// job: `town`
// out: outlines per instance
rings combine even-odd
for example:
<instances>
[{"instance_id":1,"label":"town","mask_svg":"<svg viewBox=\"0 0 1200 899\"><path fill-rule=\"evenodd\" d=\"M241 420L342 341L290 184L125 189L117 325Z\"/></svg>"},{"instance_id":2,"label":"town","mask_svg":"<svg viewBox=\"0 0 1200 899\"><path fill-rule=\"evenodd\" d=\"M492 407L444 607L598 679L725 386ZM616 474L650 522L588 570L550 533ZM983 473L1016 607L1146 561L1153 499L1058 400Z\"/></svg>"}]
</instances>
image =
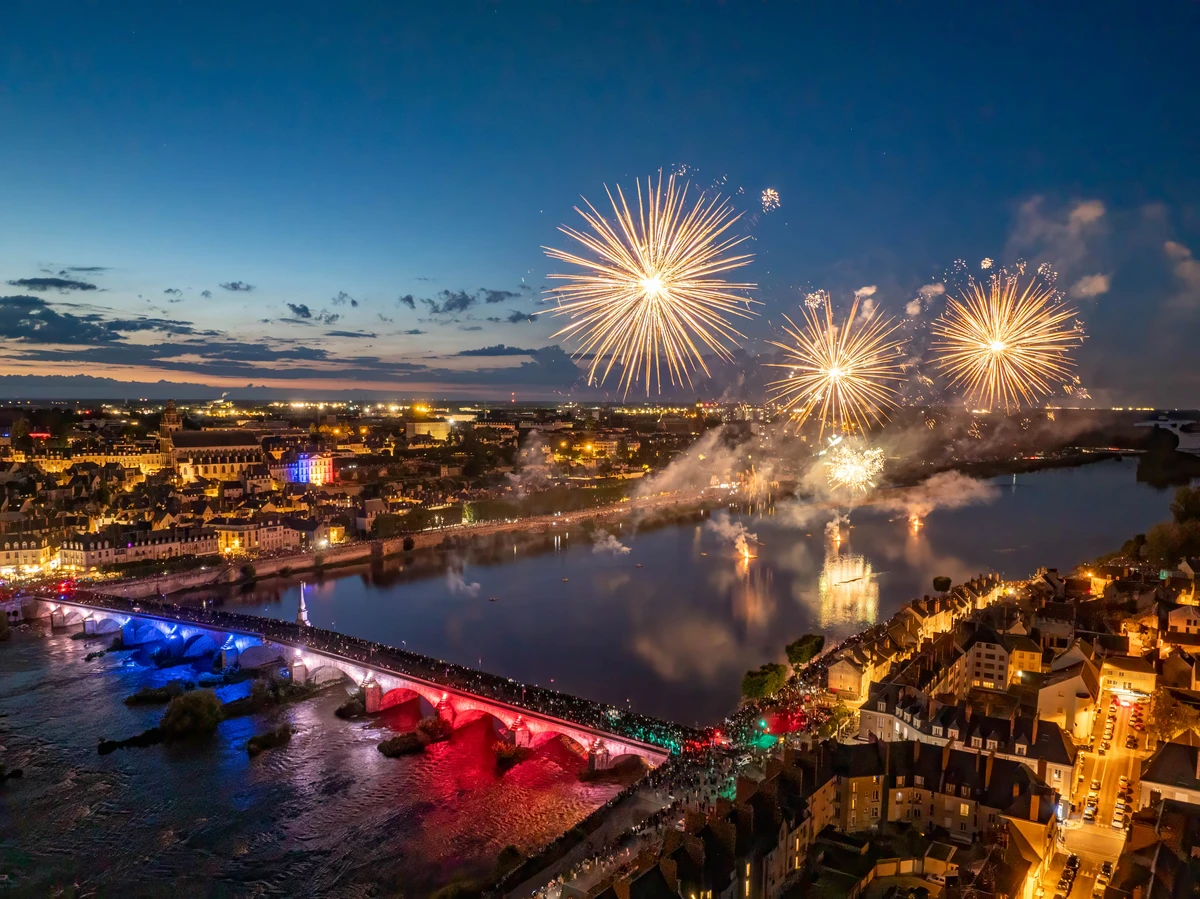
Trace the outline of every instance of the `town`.
<instances>
[{"instance_id":1,"label":"town","mask_svg":"<svg viewBox=\"0 0 1200 899\"><path fill-rule=\"evenodd\" d=\"M1026 581L1006 583L991 575L908 603L890 620L797 667L777 696L742 706L738 718L758 729L757 751L732 769L733 789L720 794L711 775L670 786L671 802L646 831L579 861L536 895L555 897L749 897L755 899L880 896L989 896L1025 899L1047 896L1144 897L1189 895L1196 883L1192 859L1200 840L1200 613L1195 588L1200 559L1187 558L1170 572L1143 571L1129 561L1083 568L1070 575L1044 569Z\"/></svg>"}]
</instances>

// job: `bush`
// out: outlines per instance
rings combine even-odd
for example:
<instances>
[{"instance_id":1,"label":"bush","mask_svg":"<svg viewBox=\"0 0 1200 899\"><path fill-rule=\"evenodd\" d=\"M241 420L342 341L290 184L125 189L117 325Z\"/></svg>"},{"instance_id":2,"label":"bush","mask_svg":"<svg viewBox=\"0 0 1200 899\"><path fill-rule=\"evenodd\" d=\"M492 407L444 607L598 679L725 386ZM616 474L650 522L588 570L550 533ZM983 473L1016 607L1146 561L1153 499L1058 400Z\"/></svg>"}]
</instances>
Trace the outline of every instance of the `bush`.
<instances>
[{"instance_id":1,"label":"bush","mask_svg":"<svg viewBox=\"0 0 1200 899\"><path fill-rule=\"evenodd\" d=\"M213 733L224 716L221 702L212 690L206 689L189 692L175 698L170 701L160 723L159 728L168 739L177 739L197 735L204 735Z\"/></svg>"},{"instance_id":2,"label":"bush","mask_svg":"<svg viewBox=\"0 0 1200 899\"><path fill-rule=\"evenodd\" d=\"M415 546L415 542L412 536L406 536L403 541L403 550L407 552L413 550Z\"/></svg>"},{"instance_id":3,"label":"bush","mask_svg":"<svg viewBox=\"0 0 1200 899\"><path fill-rule=\"evenodd\" d=\"M0 609L0 641L9 639L11 635L11 631L8 620L7 614Z\"/></svg>"},{"instance_id":4,"label":"bush","mask_svg":"<svg viewBox=\"0 0 1200 899\"><path fill-rule=\"evenodd\" d=\"M947 576L938 576L933 579L933 588L936 592L943 593L949 591L952 585L952 579Z\"/></svg>"},{"instance_id":5,"label":"bush","mask_svg":"<svg viewBox=\"0 0 1200 899\"><path fill-rule=\"evenodd\" d=\"M416 732L426 745L447 740L452 736L453 726L439 715L435 714L423 718L417 725Z\"/></svg>"},{"instance_id":6,"label":"bush","mask_svg":"<svg viewBox=\"0 0 1200 899\"><path fill-rule=\"evenodd\" d=\"M243 565L242 564L240 571L243 579L247 581L253 580L256 575L256 570L254 565L248 563Z\"/></svg>"}]
</instances>

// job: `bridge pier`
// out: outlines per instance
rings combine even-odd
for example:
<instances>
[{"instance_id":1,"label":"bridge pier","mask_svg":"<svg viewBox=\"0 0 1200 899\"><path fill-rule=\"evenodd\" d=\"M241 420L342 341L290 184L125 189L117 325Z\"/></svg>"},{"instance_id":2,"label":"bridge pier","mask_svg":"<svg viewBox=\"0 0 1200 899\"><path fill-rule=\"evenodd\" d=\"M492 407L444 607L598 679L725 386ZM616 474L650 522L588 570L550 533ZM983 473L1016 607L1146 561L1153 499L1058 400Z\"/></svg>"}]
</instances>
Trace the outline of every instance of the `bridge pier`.
<instances>
[{"instance_id":1,"label":"bridge pier","mask_svg":"<svg viewBox=\"0 0 1200 899\"><path fill-rule=\"evenodd\" d=\"M443 695L442 699L435 705L435 714L452 725L454 725L457 715L455 708L447 696Z\"/></svg>"},{"instance_id":2,"label":"bridge pier","mask_svg":"<svg viewBox=\"0 0 1200 899\"><path fill-rule=\"evenodd\" d=\"M604 770L611 767L611 755L606 745L601 740L596 739L588 749L588 767L590 771L595 771Z\"/></svg>"},{"instance_id":3,"label":"bridge pier","mask_svg":"<svg viewBox=\"0 0 1200 899\"><path fill-rule=\"evenodd\" d=\"M383 693L383 690L380 684L372 678L368 680L363 684L362 688L364 695L364 705L368 714L376 714L381 710Z\"/></svg>"},{"instance_id":4,"label":"bridge pier","mask_svg":"<svg viewBox=\"0 0 1200 899\"><path fill-rule=\"evenodd\" d=\"M300 685L305 685L308 681L308 670L304 661L299 658L294 658L289 665L289 673L291 681L295 684Z\"/></svg>"},{"instance_id":5,"label":"bridge pier","mask_svg":"<svg viewBox=\"0 0 1200 899\"><path fill-rule=\"evenodd\" d=\"M62 609L56 609L51 611L50 616L51 629L60 629L66 627L66 612Z\"/></svg>"}]
</instances>

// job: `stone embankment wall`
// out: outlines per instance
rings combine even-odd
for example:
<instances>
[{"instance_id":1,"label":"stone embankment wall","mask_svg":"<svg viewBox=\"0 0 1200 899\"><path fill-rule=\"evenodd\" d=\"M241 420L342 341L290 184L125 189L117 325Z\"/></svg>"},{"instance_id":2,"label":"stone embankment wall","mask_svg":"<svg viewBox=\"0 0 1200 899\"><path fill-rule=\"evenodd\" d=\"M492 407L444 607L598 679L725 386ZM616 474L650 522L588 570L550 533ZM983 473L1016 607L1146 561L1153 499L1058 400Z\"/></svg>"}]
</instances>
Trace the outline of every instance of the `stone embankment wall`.
<instances>
[{"instance_id":1,"label":"stone embankment wall","mask_svg":"<svg viewBox=\"0 0 1200 899\"><path fill-rule=\"evenodd\" d=\"M285 572L292 573L359 563L401 554L405 551L403 538L346 543L315 552L306 552L255 560L230 562L214 560L214 564L203 570L196 570L97 585L96 592L133 599L164 595L191 589L235 583L246 578L242 570L247 565L253 566L255 578L271 577ZM446 534L435 531L412 535L414 550L435 547L441 544Z\"/></svg>"}]
</instances>

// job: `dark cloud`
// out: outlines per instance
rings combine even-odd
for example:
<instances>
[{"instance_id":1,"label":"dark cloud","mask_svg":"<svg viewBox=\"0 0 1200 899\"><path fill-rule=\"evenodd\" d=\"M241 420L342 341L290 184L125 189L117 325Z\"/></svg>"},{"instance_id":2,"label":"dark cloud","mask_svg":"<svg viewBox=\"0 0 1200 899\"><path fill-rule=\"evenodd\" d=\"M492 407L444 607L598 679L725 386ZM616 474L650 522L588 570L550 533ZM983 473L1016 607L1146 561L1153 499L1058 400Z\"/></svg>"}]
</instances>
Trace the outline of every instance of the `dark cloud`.
<instances>
[{"instance_id":1,"label":"dark cloud","mask_svg":"<svg viewBox=\"0 0 1200 899\"><path fill-rule=\"evenodd\" d=\"M163 291L164 295L172 297L168 302L173 303L181 302L183 291L179 289L169 288Z\"/></svg>"},{"instance_id":2,"label":"dark cloud","mask_svg":"<svg viewBox=\"0 0 1200 899\"><path fill-rule=\"evenodd\" d=\"M518 310L510 310L506 321L511 324L525 323L534 321L534 315L525 313Z\"/></svg>"},{"instance_id":3,"label":"dark cloud","mask_svg":"<svg viewBox=\"0 0 1200 899\"><path fill-rule=\"evenodd\" d=\"M339 330L335 330L326 332L326 336L334 337L357 338L376 338L378 334L370 332L359 332Z\"/></svg>"},{"instance_id":4,"label":"dark cloud","mask_svg":"<svg viewBox=\"0 0 1200 899\"><path fill-rule=\"evenodd\" d=\"M331 303L336 306L344 305L348 303L353 308L357 308L359 305L359 301L344 291L340 291L337 296L336 296L331 299Z\"/></svg>"},{"instance_id":5,"label":"dark cloud","mask_svg":"<svg viewBox=\"0 0 1200 899\"><path fill-rule=\"evenodd\" d=\"M519 286L519 290L523 293L533 293L533 288L529 285L524 283Z\"/></svg>"},{"instance_id":6,"label":"dark cloud","mask_svg":"<svg viewBox=\"0 0 1200 899\"><path fill-rule=\"evenodd\" d=\"M377 313L377 317L381 322L386 323L393 323L394 319L384 315L383 313Z\"/></svg>"},{"instance_id":7,"label":"dark cloud","mask_svg":"<svg viewBox=\"0 0 1200 899\"><path fill-rule=\"evenodd\" d=\"M436 280L436 278L423 276L419 276L414 279L415 280L423 282L431 282Z\"/></svg>"},{"instance_id":8,"label":"dark cloud","mask_svg":"<svg viewBox=\"0 0 1200 899\"><path fill-rule=\"evenodd\" d=\"M83 273L100 273L110 270L110 268L105 266L70 266L63 269L64 272Z\"/></svg>"},{"instance_id":9,"label":"dark cloud","mask_svg":"<svg viewBox=\"0 0 1200 899\"><path fill-rule=\"evenodd\" d=\"M469 332L473 332L482 331L484 328L480 325L460 325L459 328L460 331Z\"/></svg>"},{"instance_id":10,"label":"dark cloud","mask_svg":"<svg viewBox=\"0 0 1200 899\"><path fill-rule=\"evenodd\" d=\"M476 357L526 356L536 356L538 351L531 349L526 349L499 344L480 348L460 351L455 356Z\"/></svg>"},{"instance_id":11,"label":"dark cloud","mask_svg":"<svg viewBox=\"0 0 1200 899\"><path fill-rule=\"evenodd\" d=\"M220 287L228 291L235 292L249 292L255 290L255 285L250 284L243 281L238 280L219 284Z\"/></svg>"},{"instance_id":12,"label":"dark cloud","mask_svg":"<svg viewBox=\"0 0 1200 899\"><path fill-rule=\"evenodd\" d=\"M0 338L42 344L86 344L114 342L121 339L119 334L97 321L92 316L82 317L67 313L61 313L52 308L41 298L23 295L0 297Z\"/></svg>"},{"instance_id":13,"label":"dark cloud","mask_svg":"<svg viewBox=\"0 0 1200 899\"><path fill-rule=\"evenodd\" d=\"M457 291L443 290L436 295L437 299L426 298L421 300L429 309L430 315L439 316L454 316L469 309L478 301L477 295L470 294L465 291Z\"/></svg>"},{"instance_id":14,"label":"dark cloud","mask_svg":"<svg viewBox=\"0 0 1200 899\"><path fill-rule=\"evenodd\" d=\"M286 305L296 318L305 319L311 319L313 314L309 307L305 304L299 304L287 303Z\"/></svg>"},{"instance_id":15,"label":"dark cloud","mask_svg":"<svg viewBox=\"0 0 1200 899\"><path fill-rule=\"evenodd\" d=\"M87 291L98 290L95 284L77 280L54 277L47 277L43 278L26 278L7 281L9 285L40 292L44 292L53 290L61 292L74 291Z\"/></svg>"},{"instance_id":16,"label":"dark cloud","mask_svg":"<svg viewBox=\"0 0 1200 899\"><path fill-rule=\"evenodd\" d=\"M495 304L519 298L519 294L511 291L486 289L482 291L485 304Z\"/></svg>"},{"instance_id":17,"label":"dark cloud","mask_svg":"<svg viewBox=\"0 0 1200 899\"><path fill-rule=\"evenodd\" d=\"M322 323L327 325L331 325L339 321L343 316L323 310L316 314L316 319Z\"/></svg>"},{"instance_id":18,"label":"dark cloud","mask_svg":"<svg viewBox=\"0 0 1200 899\"><path fill-rule=\"evenodd\" d=\"M166 319L143 317L133 319L122 319L110 320L102 322L103 326L114 332L161 332L171 335L188 335L201 334L207 336L215 336L219 332L209 331L197 331L190 322Z\"/></svg>"},{"instance_id":19,"label":"dark cloud","mask_svg":"<svg viewBox=\"0 0 1200 899\"><path fill-rule=\"evenodd\" d=\"M212 292L206 289L200 293L202 297L207 299L212 297Z\"/></svg>"},{"instance_id":20,"label":"dark cloud","mask_svg":"<svg viewBox=\"0 0 1200 899\"><path fill-rule=\"evenodd\" d=\"M408 294L399 297L397 300L398 303L406 306L411 309L415 309L416 302L415 298L412 294Z\"/></svg>"},{"instance_id":21,"label":"dark cloud","mask_svg":"<svg viewBox=\"0 0 1200 899\"><path fill-rule=\"evenodd\" d=\"M500 323L503 321L501 318L494 316L490 316L486 318L486 322L493 323Z\"/></svg>"},{"instance_id":22,"label":"dark cloud","mask_svg":"<svg viewBox=\"0 0 1200 899\"><path fill-rule=\"evenodd\" d=\"M426 332L420 329L414 329L416 328L402 331L401 334L412 336L416 336L425 334Z\"/></svg>"}]
</instances>

